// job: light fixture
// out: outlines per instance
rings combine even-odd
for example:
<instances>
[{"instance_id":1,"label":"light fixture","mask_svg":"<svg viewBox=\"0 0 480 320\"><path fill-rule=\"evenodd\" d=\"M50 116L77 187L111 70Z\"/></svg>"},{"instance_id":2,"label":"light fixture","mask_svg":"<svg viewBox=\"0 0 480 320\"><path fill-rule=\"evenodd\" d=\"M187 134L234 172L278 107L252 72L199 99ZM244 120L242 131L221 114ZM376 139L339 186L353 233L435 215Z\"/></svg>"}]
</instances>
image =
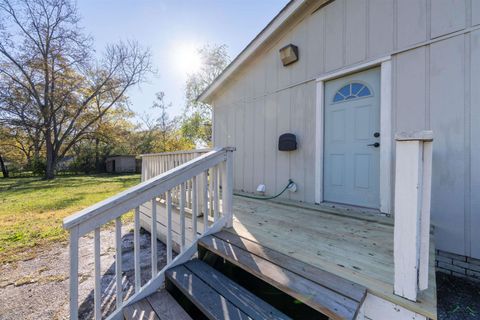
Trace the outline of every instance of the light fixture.
<instances>
[{"instance_id":1,"label":"light fixture","mask_svg":"<svg viewBox=\"0 0 480 320\"><path fill-rule=\"evenodd\" d=\"M290 65L298 60L298 47L292 44L289 44L279 50L280 54L280 58L284 66Z\"/></svg>"}]
</instances>

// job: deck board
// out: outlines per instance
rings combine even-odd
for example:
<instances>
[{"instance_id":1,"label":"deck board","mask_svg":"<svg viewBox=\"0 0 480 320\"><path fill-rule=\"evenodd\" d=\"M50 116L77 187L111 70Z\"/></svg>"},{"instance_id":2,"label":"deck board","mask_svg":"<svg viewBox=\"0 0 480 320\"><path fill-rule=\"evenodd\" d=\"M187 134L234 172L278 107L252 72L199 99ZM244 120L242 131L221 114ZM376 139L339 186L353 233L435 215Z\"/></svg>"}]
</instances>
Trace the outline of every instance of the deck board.
<instances>
[{"instance_id":1,"label":"deck board","mask_svg":"<svg viewBox=\"0 0 480 320\"><path fill-rule=\"evenodd\" d=\"M342 295L316 283L281 266L277 265L270 261L254 254L214 236L207 236L199 240L199 245L209 250L259 278L302 302L332 319L353 319L359 307L360 302L354 300L347 296Z\"/></svg>"},{"instance_id":2,"label":"deck board","mask_svg":"<svg viewBox=\"0 0 480 320\"><path fill-rule=\"evenodd\" d=\"M418 301L413 302L393 294L394 269L393 258L393 226L383 223L376 223L369 216L369 220L354 219L320 211L276 204L268 201L260 201L234 197L234 226L228 231L248 240L292 257L320 269L337 275L366 287L370 293L430 318L436 320L436 295L435 274L433 264L434 247L432 242L431 249L429 288L419 294Z\"/></svg>"},{"instance_id":3,"label":"deck board","mask_svg":"<svg viewBox=\"0 0 480 320\"><path fill-rule=\"evenodd\" d=\"M271 262L283 267L303 277L313 281L342 295L349 297L358 302L362 302L365 298L366 288L348 280L339 277L325 271L304 263L280 252L261 246L257 243L241 237L239 237L230 232L222 231L221 232L214 234L214 236L245 250L270 261Z\"/></svg>"},{"instance_id":4,"label":"deck board","mask_svg":"<svg viewBox=\"0 0 480 320\"><path fill-rule=\"evenodd\" d=\"M198 277L237 307L253 319L265 319L288 320L292 319L287 316L236 283L223 274L200 260L194 259L194 260L187 262L184 266L191 271Z\"/></svg>"},{"instance_id":5,"label":"deck board","mask_svg":"<svg viewBox=\"0 0 480 320\"><path fill-rule=\"evenodd\" d=\"M162 290L151 295L146 298L159 318L162 320L167 320L171 319L180 320L193 320L187 313L176 301L166 290Z\"/></svg>"},{"instance_id":6,"label":"deck board","mask_svg":"<svg viewBox=\"0 0 480 320\"><path fill-rule=\"evenodd\" d=\"M150 304L146 299L143 299L131 305L125 307L123 311L124 316L126 320L160 320L160 319L155 312Z\"/></svg>"},{"instance_id":7,"label":"deck board","mask_svg":"<svg viewBox=\"0 0 480 320\"><path fill-rule=\"evenodd\" d=\"M210 319L221 320L227 319L232 320L250 320L249 316L204 282L191 271L183 265L180 265L166 271L166 279L171 282L186 296L191 297L190 300L199 309Z\"/></svg>"},{"instance_id":8,"label":"deck board","mask_svg":"<svg viewBox=\"0 0 480 320\"><path fill-rule=\"evenodd\" d=\"M129 305L124 308L124 317L128 320L173 320L171 319L180 320L193 320L176 301L165 289L163 289L133 304Z\"/></svg>"}]
</instances>

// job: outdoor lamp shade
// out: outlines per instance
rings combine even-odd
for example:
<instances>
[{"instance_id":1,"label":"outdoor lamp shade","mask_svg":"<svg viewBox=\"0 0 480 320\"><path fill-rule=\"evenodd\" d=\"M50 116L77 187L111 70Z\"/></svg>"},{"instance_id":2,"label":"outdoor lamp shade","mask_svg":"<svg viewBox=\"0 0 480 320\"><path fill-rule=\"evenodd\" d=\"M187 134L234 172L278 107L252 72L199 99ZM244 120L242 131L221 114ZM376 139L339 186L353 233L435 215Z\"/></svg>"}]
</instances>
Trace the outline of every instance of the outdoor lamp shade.
<instances>
[{"instance_id":1,"label":"outdoor lamp shade","mask_svg":"<svg viewBox=\"0 0 480 320\"><path fill-rule=\"evenodd\" d=\"M280 58L283 64L283 66L286 66L295 62L298 60L298 47L292 44L289 44L279 50L280 54Z\"/></svg>"}]
</instances>

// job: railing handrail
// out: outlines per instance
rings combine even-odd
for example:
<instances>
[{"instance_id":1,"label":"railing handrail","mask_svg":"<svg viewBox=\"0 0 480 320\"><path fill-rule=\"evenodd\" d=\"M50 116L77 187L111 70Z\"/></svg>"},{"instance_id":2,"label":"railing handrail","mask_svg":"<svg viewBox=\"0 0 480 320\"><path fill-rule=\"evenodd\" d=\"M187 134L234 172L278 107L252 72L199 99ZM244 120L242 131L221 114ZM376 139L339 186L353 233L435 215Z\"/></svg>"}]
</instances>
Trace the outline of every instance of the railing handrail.
<instances>
[{"instance_id":1,"label":"railing handrail","mask_svg":"<svg viewBox=\"0 0 480 320\"><path fill-rule=\"evenodd\" d=\"M158 156L177 155L183 154L200 153L206 153L216 149L209 148L205 148L203 149L184 150L169 152L155 153L145 154L141 154L140 157L145 157Z\"/></svg>"},{"instance_id":2,"label":"railing handrail","mask_svg":"<svg viewBox=\"0 0 480 320\"><path fill-rule=\"evenodd\" d=\"M185 181L201 173L210 167L225 160L226 152L234 149L226 147L224 148L216 148L175 168L143 182L120 193L76 213L68 217L63 220L63 225L65 229L71 229L76 226L80 226L93 220L97 220L84 228L80 228L79 235L83 235L108 222L122 215L126 212L135 208L157 195L166 192L173 187L179 184L179 180ZM120 206L122 210L115 210Z\"/></svg>"}]
</instances>

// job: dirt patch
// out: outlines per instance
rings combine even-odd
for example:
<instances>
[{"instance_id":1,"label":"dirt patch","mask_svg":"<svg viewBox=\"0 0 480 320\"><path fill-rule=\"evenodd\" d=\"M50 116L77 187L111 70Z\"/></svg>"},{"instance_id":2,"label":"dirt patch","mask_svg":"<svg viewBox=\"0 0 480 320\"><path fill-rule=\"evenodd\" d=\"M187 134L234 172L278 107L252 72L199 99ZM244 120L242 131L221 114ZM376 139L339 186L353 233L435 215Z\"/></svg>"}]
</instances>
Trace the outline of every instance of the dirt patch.
<instances>
[{"instance_id":1,"label":"dirt patch","mask_svg":"<svg viewBox=\"0 0 480 320\"><path fill-rule=\"evenodd\" d=\"M439 320L475 320L480 319L480 282L474 282L469 280L448 275L443 273L438 272L436 273L437 285L437 315Z\"/></svg>"},{"instance_id":2,"label":"dirt patch","mask_svg":"<svg viewBox=\"0 0 480 320\"><path fill-rule=\"evenodd\" d=\"M68 247L63 243L57 243L35 251L32 259L0 265L0 319L4 320L15 319L68 319L69 311L68 299L69 293L69 264ZM93 253L94 248L92 235L88 235L79 240L79 307L81 319L93 319L94 258ZM102 310L104 317L115 310L115 260L114 229L110 227L102 230L101 235L102 302ZM123 286L124 298L133 295L134 272L133 257L133 240L132 225L128 224L122 227L123 240L122 249ZM151 277L151 242L149 233L141 232L141 254L142 284L146 283ZM166 250L164 244L157 241L158 253L158 271L166 265Z\"/></svg>"}]
</instances>

